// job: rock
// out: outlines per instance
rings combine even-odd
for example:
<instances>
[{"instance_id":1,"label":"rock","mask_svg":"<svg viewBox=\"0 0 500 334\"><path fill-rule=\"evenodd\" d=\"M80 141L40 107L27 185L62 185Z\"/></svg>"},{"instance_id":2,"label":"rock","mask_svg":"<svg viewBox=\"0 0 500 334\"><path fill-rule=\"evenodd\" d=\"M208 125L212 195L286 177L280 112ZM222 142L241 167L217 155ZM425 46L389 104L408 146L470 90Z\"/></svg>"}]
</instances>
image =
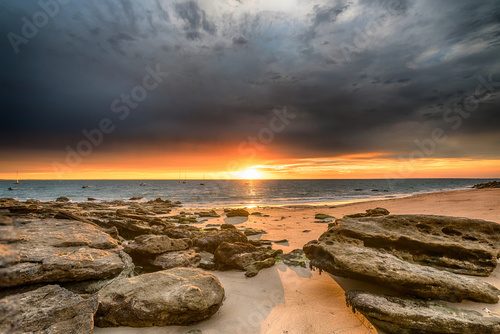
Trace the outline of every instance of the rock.
<instances>
[{"instance_id":1,"label":"rock","mask_svg":"<svg viewBox=\"0 0 500 334\"><path fill-rule=\"evenodd\" d=\"M222 224L221 226L220 224L220 229L223 230L223 229L232 230L236 230L236 227L232 224Z\"/></svg>"},{"instance_id":2,"label":"rock","mask_svg":"<svg viewBox=\"0 0 500 334\"><path fill-rule=\"evenodd\" d=\"M226 211L226 217L247 217L249 216L249 212L245 209L237 208L239 209L230 209Z\"/></svg>"},{"instance_id":3,"label":"rock","mask_svg":"<svg viewBox=\"0 0 500 334\"><path fill-rule=\"evenodd\" d=\"M216 270L217 266L215 262L214 255L211 253L203 251L199 253L200 259L198 266L203 269L208 270Z\"/></svg>"},{"instance_id":4,"label":"rock","mask_svg":"<svg viewBox=\"0 0 500 334\"><path fill-rule=\"evenodd\" d=\"M308 233L312 231L308 229L301 231L304 233Z\"/></svg>"},{"instance_id":5,"label":"rock","mask_svg":"<svg viewBox=\"0 0 500 334\"><path fill-rule=\"evenodd\" d=\"M491 182L484 183L480 183L473 186L473 188L478 189L498 188L500 188L500 181L489 181Z\"/></svg>"},{"instance_id":6,"label":"rock","mask_svg":"<svg viewBox=\"0 0 500 334\"><path fill-rule=\"evenodd\" d=\"M267 248L259 248L252 245L253 244L238 242L233 243L223 242L217 249L214 254L215 262L223 269L238 269L250 272L248 275L255 276L260 269L274 265L276 256L283 252L279 250L274 250Z\"/></svg>"},{"instance_id":7,"label":"rock","mask_svg":"<svg viewBox=\"0 0 500 334\"><path fill-rule=\"evenodd\" d=\"M334 217L330 215L319 213L317 214L315 214L315 219L319 220L334 219Z\"/></svg>"},{"instance_id":8,"label":"rock","mask_svg":"<svg viewBox=\"0 0 500 334\"><path fill-rule=\"evenodd\" d=\"M190 240L186 239L173 239L165 235L143 235L138 237L137 237L131 242L125 245L125 252L126 252L132 255L145 256L157 255L168 252L184 250L190 247L189 246Z\"/></svg>"},{"instance_id":9,"label":"rock","mask_svg":"<svg viewBox=\"0 0 500 334\"><path fill-rule=\"evenodd\" d=\"M283 254L281 257L283 263L289 266L298 266L306 268L306 264L308 261L307 257L305 255L304 251L301 249L296 249L291 252L287 254Z\"/></svg>"},{"instance_id":10,"label":"rock","mask_svg":"<svg viewBox=\"0 0 500 334\"><path fill-rule=\"evenodd\" d=\"M105 286L116 280L120 279L134 276L136 268L131 257L125 252L120 252L120 257L125 266L124 270L117 276L112 278L83 281L75 282L61 283L60 285L65 288L75 293L87 295L96 293Z\"/></svg>"},{"instance_id":11,"label":"rock","mask_svg":"<svg viewBox=\"0 0 500 334\"><path fill-rule=\"evenodd\" d=\"M353 218L370 217L374 217L388 215L391 213L386 209L384 208L376 208L374 209L367 209L365 213L360 213L344 216L346 217Z\"/></svg>"},{"instance_id":12,"label":"rock","mask_svg":"<svg viewBox=\"0 0 500 334\"><path fill-rule=\"evenodd\" d=\"M250 215L257 216L262 216L262 213L260 212L253 212L251 213L250 214Z\"/></svg>"},{"instance_id":13,"label":"rock","mask_svg":"<svg viewBox=\"0 0 500 334\"><path fill-rule=\"evenodd\" d=\"M92 197L88 197L87 200L88 201L96 201L96 199Z\"/></svg>"},{"instance_id":14,"label":"rock","mask_svg":"<svg viewBox=\"0 0 500 334\"><path fill-rule=\"evenodd\" d=\"M455 302L459 302L464 299L488 303L498 303L499 290L492 286L475 278L462 276L446 271L405 261L387 252L354 244L334 242L322 236L319 241L312 241L304 246L305 255L311 260L310 267L316 267L338 276L361 280L394 289L402 293L425 298L438 299Z\"/></svg>"},{"instance_id":15,"label":"rock","mask_svg":"<svg viewBox=\"0 0 500 334\"><path fill-rule=\"evenodd\" d=\"M97 308L97 297L84 298L56 285L48 285L38 289L18 294L8 296L0 299L0 333L36 333L59 334L68 334L93 333L94 322L93 318Z\"/></svg>"},{"instance_id":16,"label":"rock","mask_svg":"<svg viewBox=\"0 0 500 334\"><path fill-rule=\"evenodd\" d=\"M267 232L261 229L249 228L245 228L244 227L243 232L246 236L250 236L263 234L267 234Z\"/></svg>"},{"instance_id":17,"label":"rock","mask_svg":"<svg viewBox=\"0 0 500 334\"><path fill-rule=\"evenodd\" d=\"M324 236L325 241L328 240L342 242L347 239L367 247L386 250L406 261L422 264L457 273L470 275L487 276L496 268L497 260L500 250L500 225L496 223L474 219L425 215L389 215L385 216L353 219L345 217L336 221L337 225L332 227Z\"/></svg>"},{"instance_id":18,"label":"rock","mask_svg":"<svg viewBox=\"0 0 500 334\"><path fill-rule=\"evenodd\" d=\"M209 210L211 211L206 211L196 212L196 213L199 217L214 218L220 217L221 216L214 211L216 210Z\"/></svg>"},{"instance_id":19,"label":"rock","mask_svg":"<svg viewBox=\"0 0 500 334\"><path fill-rule=\"evenodd\" d=\"M201 260L201 258L199 254L190 248L189 250L177 251L165 253L158 256L152 263L154 266L159 267L163 269L168 269L178 267L197 267Z\"/></svg>"},{"instance_id":20,"label":"rock","mask_svg":"<svg viewBox=\"0 0 500 334\"><path fill-rule=\"evenodd\" d=\"M89 220L71 212L67 211L58 211L54 216L55 219L59 219L74 220L82 222L93 225L97 225L95 224Z\"/></svg>"},{"instance_id":21,"label":"rock","mask_svg":"<svg viewBox=\"0 0 500 334\"><path fill-rule=\"evenodd\" d=\"M56 202L65 203L70 202L70 199L68 197L62 196L60 198L59 196L56 200Z\"/></svg>"},{"instance_id":22,"label":"rock","mask_svg":"<svg viewBox=\"0 0 500 334\"><path fill-rule=\"evenodd\" d=\"M3 251L9 255L0 270L0 287L10 287L40 283L81 281L112 278L120 274L127 267L121 257L122 249L115 240L108 235L92 225L76 221L63 221L55 219L47 219L33 221L15 222L10 226L0 226L0 244L3 244Z\"/></svg>"},{"instance_id":23,"label":"rock","mask_svg":"<svg viewBox=\"0 0 500 334\"><path fill-rule=\"evenodd\" d=\"M132 197L128 200L131 201L138 201L144 198L141 196L135 196L133 197Z\"/></svg>"},{"instance_id":24,"label":"rock","mask_svg":"<svg viewBox=\"0 0 500 334\"><path fill-rule=\"evenodd\" d=\"M258 247L265 246L271 246L273 242L274 241L263 239L260 239L256 240L248 240L249 243L253 245Z\"/></svg>"},{"instance_id":25,"label":"rock","mask_svg":"<svg viewBox=\"0 0 500 334\"><path fill-rule=\"evenodd\" d=\"M167 229L174 227L174 224L165 223L161 223L161 221L158 221L159 224L152 224L151 222L143 221L144 220L129 219L122 217L109 220L108 225L116 227L122 237L129 240L141 235L150 234L158 234L158 235L166 233Z\"/></svg>"},{"instance_id":26,"label":"rock","mask_svg":"<svg viewBox=\"0 0 500 334\"><path fill-rule=\"evenodd\" d=\"M233 228L234 229L224 229L213 231L206 231L197 236L193 238L193 246L194 246L203 251L207 251L211 253L214 253L221 243L226 242L232 243L235 242L248 242L247 237L242 233Z\"/></svg>"},{"instance_id":27,"label":"rock","mask_svg":"<svg viewBox=\"0 0 500 334\"><path fill-rule=\"evenodd\" d=\"M331 220L318 220L314 221L314 223L319 224L330 224Z\"/></svg>"},{"instance_id":28,"label":"rock","mask_svg":"<svg viewBox=\"0 0 500 334\"><path fill-rule=\"evenodd\" d=\"M274 266L275 262L275 258L268 258L261 261L256 261L252 263L248 266L246 268L245 276L250 278L256 276L259 272L260 270Z\"/></svg>"},{"instance_id":29,"label":"rock","mask_svg":"<svg viewBox=\"0 0 500 334\"><path fill-rule=\"evenodd\" d=\"M375 295L357 291L350 291L346 293L346 301L348 305L352 307L353 311L358 311L364 315L370 322L388 334L413 333L442 333L465 334L474 333L491 334L500 333L500 318L495 316L484 316L479 312L453 308L443 303Z\"/></svg>"},{"instance_id":30,"label":"rock","mask_svg":"<svg viewBox=\"0 0 500 334\"><path fill-rule=\"evenodd\" d=\"M214 314L222 304L224 297L224 290L218 279L213 275L199 269L189 268L176 268L115 281L98 292L99 302L99 307L95 317L96 325L100 327L115 327L119 326L142 327L177 325L188 325L208 318Z\"/></svg>"}]
</instances>

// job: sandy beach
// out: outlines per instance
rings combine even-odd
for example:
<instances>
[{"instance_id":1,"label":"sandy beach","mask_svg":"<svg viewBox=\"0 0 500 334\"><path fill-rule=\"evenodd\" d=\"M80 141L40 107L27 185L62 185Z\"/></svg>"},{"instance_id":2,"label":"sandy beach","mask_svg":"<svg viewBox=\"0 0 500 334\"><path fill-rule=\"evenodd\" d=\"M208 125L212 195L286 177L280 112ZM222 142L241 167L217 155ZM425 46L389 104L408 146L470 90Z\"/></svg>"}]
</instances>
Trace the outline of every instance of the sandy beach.
<instances>
[{"instance_id":1,"label":"sandy beach","mask_svg":"<svg viewBox=\"0 0 500 334\"><path fill-rule=\"evenodd\" d=\"M321 274L299 267L289 267L281 263L273 267L263 270L255 277L247 279L241 271L213 272L221 280L226 292L226 299L220 310L210 319L193 326L183 327L130 328L96 329L96 333L165 333L170 334L193 333L243 333L296 334L309 333L326 334L337 333L375 333L374 328L359 314L354 315L345 303L343 287L353 288L362 284L355 281L334 277L326 273ZM273 247L287 252L299 248L309 241L318 238L327 228L327 224L315 222L314 215L318 213L328 214L338 218L345 215L364 211L369 208L384 207L394 214L424 214L447 215L488 220L500 223L500 189L485 189L481 190L464 190L416 195L403 198L330 206L260 207L250 210L261 212L260 216L252 215L247 218L217 218L209 219L202 224L220 224L225 222L268 231L261 238L272 240L288 239L286 243L275 244ZM460 305L470 309L488 309L493 313L500 314L500 306L496 305L465 302ZM500 288L500 271L498 267L490 277L482 279ZM370 287L364 284L364 288L381 292L377 287Z\"/></svg>"}]
</instances>

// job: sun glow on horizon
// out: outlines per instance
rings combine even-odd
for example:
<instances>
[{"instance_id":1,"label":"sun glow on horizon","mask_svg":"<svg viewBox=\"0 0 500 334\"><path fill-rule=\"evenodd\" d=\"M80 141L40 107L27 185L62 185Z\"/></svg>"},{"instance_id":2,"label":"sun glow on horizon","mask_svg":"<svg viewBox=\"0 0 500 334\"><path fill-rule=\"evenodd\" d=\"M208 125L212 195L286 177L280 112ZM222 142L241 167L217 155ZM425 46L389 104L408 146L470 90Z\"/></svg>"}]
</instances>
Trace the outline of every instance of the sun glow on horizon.
<instances>
[{"instance_id":1,"label":"sun glow on horizon","mask_svg":"<svg viewBox=\"0 0 500 334\"><path fill-rule=\"evenodd\" d=\"M249 167L249 168L236 172L235 171L235 176L237 179L252 180L262 179L264 174L255 167Z\"/></svg>"}]
</instances>

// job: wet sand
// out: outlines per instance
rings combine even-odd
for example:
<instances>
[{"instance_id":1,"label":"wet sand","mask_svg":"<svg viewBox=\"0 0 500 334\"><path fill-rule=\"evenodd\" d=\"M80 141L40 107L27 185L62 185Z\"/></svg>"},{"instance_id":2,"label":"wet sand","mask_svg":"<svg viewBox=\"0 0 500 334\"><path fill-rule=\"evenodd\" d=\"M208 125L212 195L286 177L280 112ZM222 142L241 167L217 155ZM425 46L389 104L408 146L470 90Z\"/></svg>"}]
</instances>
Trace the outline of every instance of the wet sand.
<instances>
[{"instance_id":1,"label":"wet sand","mask_svg":"<svg viewBox=\"0 0 500 334\"><path fill-rule=\"evenodd\" d=\"M243 272L213 272L219 277L226 291L226 299L219 312L210 319L196 325L184 327L95 329L95 333L134 333L195 334L199 333L216 334L245 334L255 333L278 334L297 334L310 333L327 334L356 333L376 333L372 326L358 314L354 315L345 304L343 288L362 287L380 292L380 288L346 279L333 277L325 273L321 274L299 267L288 267L282 264L261 271L255 278L246 278ZM404 198L372 201L336 206L306 206L259 208L252 208L251 212L257 211L269 217L251 215L248 219L240 218L212 218L202 224L220 224L226 222L236 224L240 227L249 227L262 229L268 232L261 238L273 240L288 239L288 244L276 244L272 247L288 252L300 248L309 241L318 238L327 228L327 223L315 223L314 214L323 213L338 217L376 207L384 207L394 214L432 214L484 219L500 223L500 189L484 189L482 190L464 190L418 195ZM464 302L463 307L473 309L487 309L500 315L500 304L492 305ZM484 279L500 289L500 267L491 276Z\"/></svg>"}]
</instances>

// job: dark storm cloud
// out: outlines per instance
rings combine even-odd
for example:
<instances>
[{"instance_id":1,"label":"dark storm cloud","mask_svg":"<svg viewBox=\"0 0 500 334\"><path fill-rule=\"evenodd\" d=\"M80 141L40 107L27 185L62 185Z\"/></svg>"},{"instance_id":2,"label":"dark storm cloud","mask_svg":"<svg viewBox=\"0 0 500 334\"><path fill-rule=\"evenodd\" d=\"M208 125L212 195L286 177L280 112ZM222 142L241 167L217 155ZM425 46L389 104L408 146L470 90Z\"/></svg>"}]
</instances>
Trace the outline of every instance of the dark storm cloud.
<instances>
[{"instance_id":1,"label":"dark storm cloud","mask_svg":"<svg viewBox=\"0 0 500 334\"><path fill-rule=\"evenodd\" d=\"M31 19L40 9L37 1L7 1L0 3L0 26L3 39L1 59L2 117L0 124L0 150L14 149L63 150L81 138L82 130L95 127L103 117L117 118L111 111L112 102L141 82L148 66L158 65L169 75L125 120L117 123L117 129L100 149L104 151L136 144L154 147L176 146L181 143L239 143L267 125L274 109L286 107L298 116L272 143L297 154L324 155L375 150L400 153L415 149L415 140L427 139L434 128L443 128L450 142L443 142L435 154L445 156L470 156L479 152L486 156L498 156L500 114L499 107L500 3L495 1L423 1L383 0L259 2L211 1L116 0L75 2L62 6L59 12L15 53L7 36L11 32L20 35L24 17ZM455 117L466 101L478 104L459 124ZM482 94L474 99L478 87Z\"/></svg>"}]
</instances>

